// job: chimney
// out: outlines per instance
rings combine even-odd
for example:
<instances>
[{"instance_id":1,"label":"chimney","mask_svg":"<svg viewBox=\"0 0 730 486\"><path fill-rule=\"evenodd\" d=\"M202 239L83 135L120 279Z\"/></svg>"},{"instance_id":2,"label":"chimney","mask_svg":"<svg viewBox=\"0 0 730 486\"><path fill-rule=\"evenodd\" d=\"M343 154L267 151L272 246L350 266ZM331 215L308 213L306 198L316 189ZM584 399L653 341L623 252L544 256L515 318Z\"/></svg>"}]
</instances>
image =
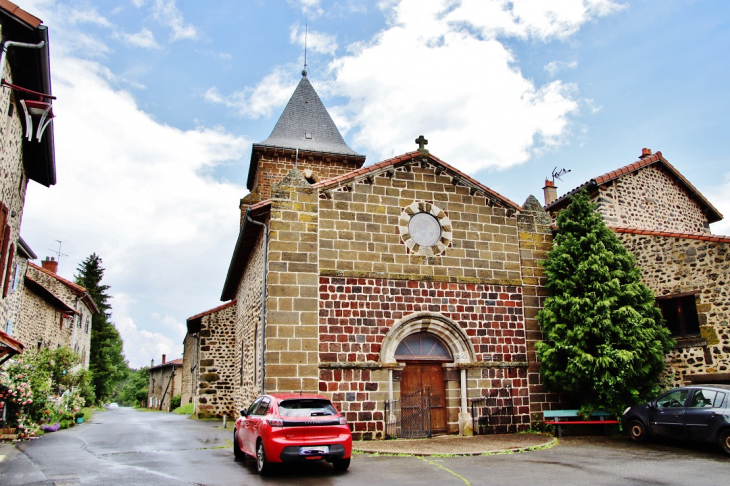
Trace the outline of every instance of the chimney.
<instances>
[{"instance_id":1,"label":"chimney","mask_svg":"<svg viewBox=\"0 0 730 486\"><path fill-rule=\"evenodd\" d=\"M643 159L647 157L652 155L651 149L647 148L642 148L642 154L639 159Z\"/></svg>"},{"instance_id":2,"label":"chimney","mask_svg":"<svg viewBox=\"0 0 730 486\"><path fill-rule=\"evenodd\" d=\"M555 182L545 179L545 186L543 187L545 203L546 206L550 204L557 199L557 188L554 183Z\"/></svg>"},{"instance_id":3,"label":"chimney","mask_svg":"<svg viewBox=\"0 0 730 486\"><path fill-rule=\"evenodd\" d=\"M149 367L154 367L154 359L151 359L151 366Z\"/></svg>"},{"instance_id":4,"label":"chimney","mask_svg":"<svg viewBox=\"0 0 730 486\"><path fill-rule=\"evenodd\" d=\"M162 356L162 364L165 364L166 362L166 356L164 353Z\"/></svg>"},{"instance_id":5,"label":"chimney","mask_svg":"<svg viewBox=\"0 0 730 486\"><path fill-rule=\"evenodd\" d=\"M42 261L42 268L55 274L57 273L58 266L58 262L52 257L47 257L46 259Z\"/></svg>"}]
</instances>

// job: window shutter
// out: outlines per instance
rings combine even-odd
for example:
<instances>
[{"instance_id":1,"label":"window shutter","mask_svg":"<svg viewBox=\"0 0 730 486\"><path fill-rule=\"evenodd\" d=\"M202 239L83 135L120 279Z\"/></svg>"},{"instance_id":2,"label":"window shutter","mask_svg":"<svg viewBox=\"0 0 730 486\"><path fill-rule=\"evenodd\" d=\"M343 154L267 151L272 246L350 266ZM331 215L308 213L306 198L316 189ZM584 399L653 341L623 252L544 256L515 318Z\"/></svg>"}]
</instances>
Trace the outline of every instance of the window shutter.
<instances>
[{"instance_id":1,"label":"window shutter","mask_svg":"<svg viewBox=\"0 0 730 486\"><path fill-rule=\"evenodd\" d=\"M10 237L11 230L10 226L6 224L5 229L3 235L2 248L2 252L0 260L0 282L5 282L4 275L6 264L8 257L8 249ZM3 298L8 294L3 290Z\"/></svg>"},{"instance_id":2,"label":"window shutter","mask_svg":"<svg viewBox=\"0 0 730 486\"><path fill-rule=\"evenodd\" d=\"M3 290L3 297L6 297L8 293L10 285L10 280L15 249L14 244L10 244L10 249L8 253L8 258L5 279Z\"/></svg>"}]
</instances>

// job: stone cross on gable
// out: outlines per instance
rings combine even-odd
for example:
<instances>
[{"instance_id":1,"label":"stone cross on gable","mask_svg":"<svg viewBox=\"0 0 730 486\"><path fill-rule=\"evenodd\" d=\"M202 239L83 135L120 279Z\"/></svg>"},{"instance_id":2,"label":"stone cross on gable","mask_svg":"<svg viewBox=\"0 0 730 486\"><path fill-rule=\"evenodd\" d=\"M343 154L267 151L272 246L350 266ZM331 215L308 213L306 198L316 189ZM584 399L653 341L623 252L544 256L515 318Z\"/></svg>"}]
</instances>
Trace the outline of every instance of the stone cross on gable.
<instances>
[{"instance_id":1,"label":"stone cross on gable","mask_svg":"<svg viewBox=\"0 0 730 486\"><path fill-rule=\"evenodd\" d=\"M418 152L420 152L426 154L430 152L424 147L428 144L428 140L422 135L421 135L414 141L419 145Z\"/></svg>"}]
</instances>

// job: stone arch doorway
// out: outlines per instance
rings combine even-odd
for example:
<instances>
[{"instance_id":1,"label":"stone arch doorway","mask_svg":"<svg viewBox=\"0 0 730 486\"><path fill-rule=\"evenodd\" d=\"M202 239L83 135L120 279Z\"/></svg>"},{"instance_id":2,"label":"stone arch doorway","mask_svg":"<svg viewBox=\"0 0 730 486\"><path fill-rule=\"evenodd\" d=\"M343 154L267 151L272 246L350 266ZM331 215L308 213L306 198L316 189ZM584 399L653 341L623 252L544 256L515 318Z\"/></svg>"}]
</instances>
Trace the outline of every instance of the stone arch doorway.
<instances>
[{"instance_id":1,"label":"stone arch doorway","mask_svg":"<svg viewBox=\"0 0 730 486\"><path fill-rule=\"evenodd\" d=\"M402 370L400 387L401 399L401 412L405 418L410 413L419 413L418 409L410 411L408 401L405 397L429 395L431 407L431 431L435 434L444 434L448 432L446 404L446 391L443 368L443 363L453 362L453 357L448 347L434 334L424 331L420 331L409 335L401 341L396 349L395 357L398 362L405 365ZM408 421L403 420L405 428Z\"/></svg>"},{"instance_id":2,"label":"stone arch doorway","mask_svg":"<svg viewBox=\"0 0 730 486\"><path fill-rule=\"evenodd\" d=\"M444 399L445 428L437 425L437 429L448 432L449 421L446 406L449 398L452 400L460 398L459 417L459 426L461 430L461 422L470 420L467 410L466 370L476 362L475 352L468 336L458 323L438 313L424 312L415 312L395 322L384 339L380 350L380 362L389 369L389 400L394 400L393 372L401 369L400 397L408 391L431 380L445 388L444 373L444 365L460 372L460 385L458 389L445 390ZM416 344L408 339L421 333L418 352L413 350ZM422 336L426 336L425 347ZM410 379L415 384L408 384ZM408 347L402 344L408 342Z\"/></svg>"}]
</instances>

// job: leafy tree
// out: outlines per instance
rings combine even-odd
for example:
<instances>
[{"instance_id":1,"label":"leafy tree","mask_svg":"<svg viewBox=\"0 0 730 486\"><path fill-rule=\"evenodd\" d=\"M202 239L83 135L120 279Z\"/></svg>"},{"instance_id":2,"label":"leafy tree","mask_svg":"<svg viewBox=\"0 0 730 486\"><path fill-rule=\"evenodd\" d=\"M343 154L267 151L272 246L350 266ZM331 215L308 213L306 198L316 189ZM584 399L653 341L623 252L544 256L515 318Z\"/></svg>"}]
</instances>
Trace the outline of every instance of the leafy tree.
<instances>
[{"instance_id":1,"label":"leafy tree","mask_svg":"<svg viewBox=\"0 0 730 486\"><path fill-rule=\"evenodd\" d=\"M661 313L655 305L653 292L640 281L640 273L631 254L624 248L614 233L607 228L584 190L573 197L571 204L557 215L557 232L552 250L543 264L550 294L537 317L545 337L536 346L544 384L551 390L566 393L586 411L597 408L619 412L626 406L647 398L656 392L657 380L664 367L664 356L673 346L668 329L663 326Z\"/></svg>"},{"instance_id":2,"label":"leafy tree","mask_svg":"<svg viewBox=\"0 0 730 486\"><path fill-rule=\"evenodd\" d=\"M119 399L118 400L124 405L137 405L141 402L147 403L148 394L149 372L148 367L143 367L138 370L133 370L129 375L123 387L118 395Z\"/></svg>"},{"instance_id":3,"label":"leafy tree","mask_svg":"<svg viewBox=\"0 0 730 486\"><path fill-rule=\"evenodd\" d=\"M92 316L92 324L89 363L89 367L93 377L93 384L97 399L102 402L109 398L116 384L124 380L128 373L128 367L123 352L123 342L114 324L110 320L111 305L107 301L111 298L107 293L109 286L101 284L104 273L101 257L94 253L85 259L77 268L76 283L86 288L100 312Z\"/></svg>"}]
</instances>

